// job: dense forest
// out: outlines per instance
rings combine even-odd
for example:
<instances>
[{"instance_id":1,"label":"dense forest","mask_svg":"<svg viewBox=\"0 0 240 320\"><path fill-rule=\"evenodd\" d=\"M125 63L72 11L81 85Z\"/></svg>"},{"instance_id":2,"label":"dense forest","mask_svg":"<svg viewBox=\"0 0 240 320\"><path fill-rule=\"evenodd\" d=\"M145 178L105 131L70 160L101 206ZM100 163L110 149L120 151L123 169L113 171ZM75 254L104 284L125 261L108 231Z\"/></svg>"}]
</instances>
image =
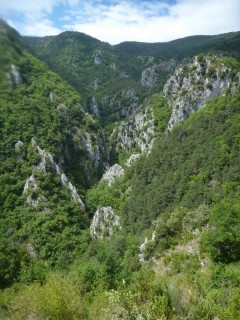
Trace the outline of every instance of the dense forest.
<instances>
[{"instance_id":1,"label":"dense forest","mask_svg":"<svg viewBox=\"0 0 240 320\"><path fill-rule=\"evenodd\" d=\"M240 319L240 93L240 32L213 36L185 38L163 44L125 43L113 46L80 33L66 32L55 37L23 38L1 19L0 28L0 161L0 319L13 320L70 319L208 319Z\"/></svg>"}]
</instances>

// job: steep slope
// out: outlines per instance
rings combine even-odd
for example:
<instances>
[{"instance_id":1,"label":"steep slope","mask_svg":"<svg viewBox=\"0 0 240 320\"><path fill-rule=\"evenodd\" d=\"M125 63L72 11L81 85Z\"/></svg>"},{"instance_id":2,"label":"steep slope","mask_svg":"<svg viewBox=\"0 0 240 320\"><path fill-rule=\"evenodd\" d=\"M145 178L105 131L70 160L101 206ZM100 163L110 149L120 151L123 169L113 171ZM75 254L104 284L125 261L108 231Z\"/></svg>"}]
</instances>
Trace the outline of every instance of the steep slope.
<instances>
[{"instance_id":1,"label":"steep slope","mask_svg":"<svg viewBox=\"0 0 240 320\"><path fill-rule=\"evenodd\" d=\"M77 249L83 230L89 226L89 222L82 199L87 187L99 178L107 160L107 152L101 129L98 123L90 114L86 113L81 104L81 97L71 86L61 80L59 76L50 71L44 64L32 56L23 49L21 37L1 20L0 33L0 63L4 66L1 70L0 79L1 90L0 105L0 137L0 197L1 207L0 211L1 225L1 284L3 285L14 280L21 272L21 264L31 264L36 257L47 261L53 265L66 265L73 257L73 252Z\"/></svg>"},{"instance_id":2,"label":"steep slope","mask_svg":"<svg viewBox=\"0 0 240 320\"><path fill-rule=\"evenodd\" d=\"M203 107L206 101L216 96L225 95L227 91L234 93L240 82L239 66L236 60L231 58L200 54L187 64L178 67L174 74L169 78L164 87L163 92L164 97L166 98L172 110L172 114L168 124L167 130L171 130L173 126L183 121L193 112L198 110Z\"/></svg>"},{"instance_id":3,"label":"steep slope","mask_svg":"<svg viewBox=\"0 0 240 320\"><path fill-rule=\"evenodd\" d=\"M72 46L77 50L82 46L82 54L76 70L81 67L87 79L83 87L86 101L94 116L87 113L77 92L42 63L24 50L21 37L1 21L0 27L0 63L4 66L0 71L1 98L0 102L0 317L7 320L46 319L168 319L207 319L234 320L239 318L240 280L239 266L240 256L240 169L239 154L240 150L239 127L240 113L239 62L233 58L216 55L203 54L187 59L175 68L177 59L167 56L165 61L156 61L141 49L136 57L120 56L123 70L130 70L131 85L126 81L118 87L118 75L113 82L117 85L108 87L113 77L106 78L106 70L118 68L103 63L108 45L78 33L68 33L42 40L39 53L45 41L49 41L47 51L56 43L56 55L60 49L55 40L63 39L60 57L67 66L67 50ZM97 89L98 81L86 89L97 67L106 87ZM223 40L230 44L237 33L214 38L224 46ZM158 85L163 87L161 74L164 68L164 78L171 73L164 86L164 91L153 95ZM106 148L105 138L99 122L108 130L110 150ZM120 163L109 167L107 163L109 151L113 160ZM212 39L197 37L200 47ZM99 183L89 189L91 183L103 176ZM140 65L131 66L132 61L139 61Z\"/></svg>"},{"instance_id":4,"label":"steep slope","mask_svg":"<svg viewBox=\"0 0 240 320\"><path fill-rule=\"evenodd\" d=\"M122 283L109 297L100 313L103 319L107 317L103 310L108 303L109 307L107 315L126 315L126 318L151 315L153 319L160 317L172 319L222 319L238 319L240 315L238 304L240 293L239 287L240 235L239 229L240 215L239 136L240 94L239 85L232 94L228 89L224 96L209 99L201 109L191 115L183 122L176 126L169 132L162 132L155 140L151 153L145 157L139 157L131 167L123 166L125 173L115 177L111 184L102 179L99 184L88 191L86 201L88 209L93 215L91 230L92 237L99 239L95 243L97 249L103 238L108 239L107 249L118 243L118 251L124 250L126 254L121 261L128 263L128 268L134 272L129 285L125 283L127 272ZM129 244L126 249L121 235L139 242L138 250ZM143 267L137 272L140 262Z\"/></svg>"},{"instance_id":5,"label":"steep slope","mask_svg":"<svg viewBox=\"0 0 240 320\"><path fill-rule=\"evenodd\" d=\"M132 96L129 95L129 90L132 92L140 104L143 100L143 96L162 90L168 76L183 59L190 57L201 52L216 51L228 54L234 54L239 57L240 32L213 36L201 36L189 37L165 43L148 44L146 43L128 42L113 46L102 42L78 32L66 32L55 37L35 38L25 38L32 51L36 55L47 63L51 69L58 73L75 87L79 92L83 93L84 98L84 102L90 110L97 106L100 118L105 125L109 125L130 115L134 114L136 107L132 108Z\"/></svg>"},{"instance_id":6,"label":"steep slope","mask_svg":"<svg viewBox=\"0 0 240 320\"><path fill-rule=\"evenodd\" d=\"M135 91L139 86L131 72L134 73L128 66L123 64L119 58L118 54L111 45L102 42L78 32L65 32L56 37L34 38L25 38L33 53L43 60L46 61L50 68L59 74L76 88L83 96L85 104L91 111L94 107L98 106L97 116L99 114L103 122L109 122L109 119L116 117L116 108L118 117L122 117L119 103L124 104L123 99L128 103L131 98L127 90L132 89L135 96L137 95ZM121 97L116 97L116 93L120 93Z\"/></svg>"},{"instance_id":7,"label":"steep slope","mask_svg":"<svg viewBox=\"0 0 240 320\"><path fill-rule=\"evenodd\" d=\"M211 100L206 105L202 110L194 114L180 126L175 127L170 134L166 134L156 140L156 143L150 155L146 159L141 161L133 170L133 191L124 210L126 218L130 226L137 230L144 228L162 212L172 210L179 205L190 208L194 208L203 203L210 204L218 199L226 192L227 186L234 185L238 191L239 181L239 176L237 172L240 164L237 155L239 151L238 130L239 104L239 92L234 96L229 95Z\"/></svg>"}]
</instances>

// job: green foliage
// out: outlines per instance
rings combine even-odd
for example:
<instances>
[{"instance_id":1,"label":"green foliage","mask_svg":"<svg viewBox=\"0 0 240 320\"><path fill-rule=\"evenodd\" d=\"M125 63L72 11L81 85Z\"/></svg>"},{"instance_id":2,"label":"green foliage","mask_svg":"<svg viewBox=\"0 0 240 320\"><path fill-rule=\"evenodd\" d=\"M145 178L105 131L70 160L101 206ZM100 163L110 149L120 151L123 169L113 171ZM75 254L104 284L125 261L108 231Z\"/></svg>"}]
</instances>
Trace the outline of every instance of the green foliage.
<instances>
[{"instance_id":1,"label":"green foliage","mask_svg":"<svg viewBox=\"0 0 240 320\"><path fill-rule=\"evenodd\" d=\"M52 72L41 62L25 51L21 37L12 29L4 24L4 31L0 37L0 62L4 67L0 73L1 94L0 103L0 200L0 214L1 223L0 256L1 263L0 272L1 286L6 286L15 281L20 280L27 283L35 280L43 282L45 272L41 262L60 268L67 268L74 259L76 254L81 254L86 248L90 239L90 235L82 230L89 226L89 221L86 213L72 200L69 189L63 187L62 182L51 162L46 160L45 169L39 169L39 164L43 161L37 149L36 144L52 153L55 163L63 162L62 168L67 175L71 177L71 181L82 191L91 183L91 179L101 173L101 169L97 172L92 172L93 177L89 179L89 157L81 136L87 132L91 135L94 147L94 139L99 133L100 128L98 122L85 112L81 104L81 98L77 92L57 75ZM30 188L27 194L23 192L26 181L33 173L37 187ZM7 77L11 72L11 65L14 65L22 80L18 84L12 75L11 82ZM28 197L35 201L35 205L27 205L26 201Z\"/></svg>"},{"instance_id":2,"label":"green foliage","mask_svg":"<svg viewBox=\"0 0 240 320\"><path fill-rule=\"evenodd\" d=\"M94 213L98 207L102 207L111 206L116 210L120 210L125 203L126 199L128 195L126 191L129 185L129 181L126 175L124 177L117 180L112 186L108 186L107 182L103 180L98 184L92 188L88 189L86 196L86 205L90 214L94 214Z\"/></svg>"},{"instance_id":3,"label":"green foliage","mask_svg":"<svg viewBox=\"0 0 240 320\"><path fill-rule=\"evenodd\" d=\"M42 319L53 319L60 320L67 319L71 320L86 319L87 317L86 303L78 294L77 288L71 283L57 274L50 274L45 285L41 286L38 284L34 283L27 287L23 288L19 291L15 293L10 291L5 294L9 295L7 306L8 311L5 317L5 319L23 320L30 317L36 317Z\"/></svg>"},{"instance_id":4,"label":"green foliage","mask_svg":"<svg viewBox=\"0 0 240 320\"><path fill-rule=\"evenodd\" d=\"M153 107L153 113L155 125L157 128L157 132L164 132L171 115L171 110L166 101L160 94L154 94L150 99L150 103Z\"/></svg>"},{"instance_id":5,"label":"green foliage","mask_svg":"<svg viewBox=\"0 0 240 320\"><path fill-rule=\"evenodd\" d=\"M118 291L113 291L108 293L110 303L108 311L109 315L116 314L119 319L135 319L139 317L146 319L159 319L157 318L171 319L172 311L170 301L165 283L161 280L155 279L153 272L149 271L142 271L135 274L133 278L132 285L126 287L124 281L122 286L119 287Z\"/></svg>"},{"instance_id":6,"label":"green foliage","mask_svg":"<svg viewBox=\"0 0 240 320\"><path fill-rule=\"evenodd\" d=\"M240 195L239 154L240 142L239 91L209 101L207 105L169 133L164 133L171 111L161 94L152 94L162 88L169 71L162 71L155 89L141 88L139 82L143 69L173 58L179 61L198 52L213 49L239 53L239 33L209 37L192 37L165 44L124 43L114 47L80 33L64 33L56 37L30 38L28 43L48 65L83 93L83 101L75 90L38 60L25 51L22 38L0 19L0 59L1 64L0 77L1 92L0 103L0 233L0 318L16 320L35 318L40 319L140 319L239 319L240 279L239 269L240 247L240 208L239 203ZM89 189L91 181L90 175L97 180L101 175L102 168L89 165L89 151L83 143L87 131L93 142L93 149L99 145L101 130L99 123L106 127L108 137L116 126L115 122L123 119L122 109L135 101L125 95L130 88L135 90L137 102L144 109L149 103L153 108L157 137L152 152L137 161L110 187L103 181ZM109 239L91 239L89 231L90 219L97 208L111 205L121 218L122 228ZM82 210L72 199L69 188L63 188L61 180L50 160L46 160L44 170L39 169L42 160L32 139L42 148L51 153L56 163L61 163L64 171L85 199L87 211ZM96 120L84 111L82 100L89 108L95 79L100 87L94 87L94 94L100 104L100 119ZM232 70L231 77L235 79L240 64L230 57L224 57L224 63ZM142 254L148 262L141 264L139 260L139 246L147 235L148 241ZM25 183L33 173L36 184L23 194ZM11 65L15 65L22 79L19 84L11 73ZM207 71L204 52L198 56L203 72ZM208 70L208 77L214 77L215 71L214 68ZM124 161L128 154L121 153L120 160ZM101 62L95 63L96 54ZM34 205L29 205L29 199L33 200ZM189 72L186 66L183 73ZM206 87L211 88L210 82Z\"/></svg>"},{"instance_id":7,"label":"green foliage","mask_svg":"<svg viewBox=\"0 0 240 320\"><path fill-rule=\"evenodd\" d=\"M229 68L231 69L231 75L232 79L234 79L239 71L240 69L240 65L239 61L236 61L238 60L231 58L233 57L224 57L223 60L224 64Z\"/></svg>"},{"instance_id":8,"label":"green foliage","mask_svg":"<svg viewBox=\"0 0 240 320\"><path fill-rule=\"evenodd\" d=\"M214 261L222 262L226 262L237 261L240 259L240 231L239 227L240 223L240 206L239 202L232 203L232 199L228 200L222 201L214 206L210 217L208 230L205 233L203 240L203 245L204 249L208 252Z\"/></svg>"},{"instance_id":9,"label":"green foliage","mask_svg":"<svg viewBox=\"0 0 240 320\"><path fill-rule=\"evenodd\" d=\"M193 209L203 204L209 205L220 200L224 191L224 184L227 183L239 185L240 179L238 171L239 167L238 155L239 149L239 91L236 94L217 98L207 102L206 106L198 112L191 115L189 119L179 126L175 127L170 133L162 135L156 139L154 147L151 153L147 158L143 157L131 167L130 172L132 190L123 209L127 227L135 232L140 232L151 225L149 224L165 211L171 212L178 206L182 206L188 209ZM233 188L232 194L236 193Z\"/></svg>"},{"instance_id":10,"label":"green foliage","mask_svg":"<svg viewBox=\"0 0 240 320\"><path fill-rule=\"evenodd\" d=\"M108 285L108 281L107 266L103 263L101 263L96 259L93 258L89 260L77 260L73 263L69 272L69 279L74 282L78 289L78 292L82 294L92 292L99 287L103 287Z\"/></svg>"},{"instance_id":11,"label":"green foliage","mask_svg":"<svg viewBox=\"0 0 240 320\"><path fill-rule=\"evenodd\" d=\"M50 68L74 86L77 91L83 96L84 104L90 109L90 102L93 95L96 97L100 108L100 115L101 121L104 126L108 126L124 118L122 114L122 107L128 107L131 103L131 98L123 99L114 99L123 92L127 92L129 88L135 89L139 102L139 106L145 97L161 91L171 71L168 67L164 68L157 74L158 80L157 85L153 88L148 89L140 86L139 82L143 70L154 65L158 65L161 62L171 63L171 58L177 62L202 52L206 53L210 50L239 55L239 33L235 33L210 37L206 36L202 36L190 37L166 43L146 44L148 43L125 42L115 46L111 46L98 40L81 33L75 32L65 32L57 36L41 38L31 37L25 38L27 44L32 52L41 59L47 63ZM168 115L164 111L164 120ZM112 99L111 103L108 102Z\"/></svg>"}]
</instances>

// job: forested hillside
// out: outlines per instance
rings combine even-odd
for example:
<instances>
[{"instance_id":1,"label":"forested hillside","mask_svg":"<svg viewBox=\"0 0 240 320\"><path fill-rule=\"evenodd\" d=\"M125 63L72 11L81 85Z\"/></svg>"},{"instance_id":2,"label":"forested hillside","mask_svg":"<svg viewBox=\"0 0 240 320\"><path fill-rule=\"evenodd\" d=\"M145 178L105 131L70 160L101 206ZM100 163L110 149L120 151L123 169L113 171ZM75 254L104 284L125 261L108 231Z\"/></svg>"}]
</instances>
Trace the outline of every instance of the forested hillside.
<instances>
[{"instance_id":1,"label":"forested hillside","mask_svg":"<svg viewBox=\"0 0 240 320\"><path fill-rule=\"evenodd\" d=\"M80 33L67 32L55 37L24 39L1 19L0 27L0 87L0 318L10 320L73 319L208 319L233 320L240 319L240 139L240 93L239 32L209 37L196 36L161 44L123 43L115 47Z\"/></svg>"},{"instance_id":2,"label":"forested hillside","mask_svg":"<svg viewBox=\"0 0 240 320\"><path fill-rule=\"evenodd\" d=\"M220 52L225 54L229 53L236 57L240 56L239 46L240 40L240 32L218 35L220 36L201 36L189 37L165 43L158 43L152 44L132 42L127 42L114 46L105 43L81 33L75 32L65 32L57 36L40 38L34 37L29 37L25 38L31 52L47 63L50 68L59 74L79 91L83 97L83 101L90 111L96 114L96 107L104 126L110 125L114 122L127 117L135 112L134 102L142 103L144 97L149 95L149 93L161 91L169 75L180 62L201 52Z\"/></svg>"}]
</instances>

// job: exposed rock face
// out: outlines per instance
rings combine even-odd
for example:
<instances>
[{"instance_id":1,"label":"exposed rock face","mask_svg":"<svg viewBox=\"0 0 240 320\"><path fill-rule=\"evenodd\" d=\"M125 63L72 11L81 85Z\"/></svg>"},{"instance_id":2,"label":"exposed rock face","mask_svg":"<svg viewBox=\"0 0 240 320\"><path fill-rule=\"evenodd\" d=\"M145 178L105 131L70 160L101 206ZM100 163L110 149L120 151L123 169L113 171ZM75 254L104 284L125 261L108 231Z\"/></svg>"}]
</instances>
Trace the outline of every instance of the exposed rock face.
<instances>
[{"instance_id":1,"label":"exposed rock face","mask_svg":"<svg viewBox=\"0 0 240 320\"><path fill-rule=\"evenodd\" d=\"M143 111L139 111L135 116L130 118L128 122L122 121L119 126L117 130L116 145L116 149L119 153L122 149L131 153L135 151L146 152L151 150L153 142L154 132L154 122L152 109L149 105ZM116 135L116 132L112 133Z\"/></svg>"},{"instance_id":2,"label":"exposed rock face","mask_svg":"<svg viewBox=\"0 0 240 320\"><path fill-rule=\"evenodd\" d=\"M47 172L47 165L50 164L53 170L56 174L60 176L62 182L62 186L68 188L71 196L74 201L80 205L81 209L85 210L85 206L78 193L76 189L68 179L60 168L54 161L52 155L39 147L36 143L34 139L32 139L32 144L37 150L40 156L40 161L38 165L33 168L41 172ZM39 188L35 178L33 173L25 184L23 193L28 195L26 200L27 204L36 207L40 201L46 202L48 200L40 195L39 194Z\"/></svg>"},{"instance_id":3,"label":"exposed rock face","mask_svg":"<svg viewBox=\"0 0 240 320\"><path fill-rule=\"evenodd\" d=\"M95 97L96 96L93 96L90 103L90 109L93 114L98 117L99 117L99 106Z\"/></svg>"},{"instance_id":4,"label":"exposed rock face","mask_svg":"<svg viewBox=\"0 0 240 320\"><path fill-rule=\"evenodd\" d=\"M23 146L23 142L20 140L19 139L15 145L15 150L18 149L19 149Z\"/></svg>"},{"instance_id":5,"label":"exposed rock face","mask_svg":"<svg viewBox=\"0 0 240 320\"><path fill-rule=\"evenodd\" d=\"M156 86L158 81L159 73L164 72L168 72L172 70L176 64L176 61L173 59L168 60L170 61L164 61L159 64L155 64L151 67L149 67L144 70L143 71L141 75L141 79L140 81L142 86L148 88L152 88Z\"/></svg>"},{"instance_id":6,"label":"exposed rock face","mask_svg":"<svg viewBox=\"0 0 240 320\"><path fill-rule=\"evenodd\" d=\"M191 113L198 110L203 107L207 100L215 96L223 95L228 87L229 88L233 87L234 83L231 78L231 70L223 64L222 59L214 56L207 56L205 57L196 57L188 64L180 66L165 84L163 94L167 100L172 110L172 114L168 124L167 130L171 130L175 124L179 123L186 119Z\"/></svg>"},{"instance_id":7,"label":"exposed rock face","mask_svg":"<svg viewBox=\"0 0 240 320\"><path fill-rule=\"evenodd\" d=\"M10 71L7 75L8 80L11 85L18 85L22 84L22 79L21 75L17 69L16 65L12 64L11 66L11 70Z\"/></svg>"},{"instance_id":8,"label":"exposed rock face","mask_svg":"<svg viewBox=\"0 0 240 320\"><path fill-rule=\"evenodd\" d=\"M153 88L157 83L157 66L155 65L152 67L147 68L142 72L141 79L141 83L143 87Z\"/></svg>"},{"instance_id":9,"label":"exposed rock face","mask_svg":"<svg viewBox=\"0 0 240 320\"><path fill-rule=\"evenodd\" d=\"M92 164L94 168L98 167L101 157L100 151L98 145L93 145L92 137L91 136L88 132L84 132L82 135L82 137L84 144L85 147L88 155L88 157L91 161Z\"/></svg>"},{"instance_id":10,"label":"exposed rock face","mask_svg":"<svg viewBox=\"0 0 240 320\"><path fill-rule=\"evenodd\" d=\"M129 78L129 75L125 72L121 72L119 78L121 79L125 79Z\"/></svg>"},{"instance_id":11,"label":"exposed rock face","mask_svg":"<svg viewBox=\"0 0 240 320\"><path fill-rule=\"evenodd\" d=\"M94 57L94 63L97 64L97 65L102 63L101 57L102 51L101 50L97 50L96 52L95 50Z\"/></svg>"},{"instance_id":12,"label":"exposed rock face","mask_svg":"<svg viewBox=\"0 0 240 320\"><path fill-rule=\"evenodd\" d=\"M24 186L24 189L23 194L27 194L27 196L26 203L31 206L36 207L37 207L41 199L37 192L38 192L38 188L39 189L34 176L33 173L27 180Z\"/></svg>"},{"instance_id":13,"label":"exposed rock face","mask_svg":"<svg viewBox=\"0 0 240 320\"><path fill-rule=\"evenodd\" d=\"M121 229L120 218L119 216L114 213L113 209L110 205L109 207L104 207L97 209L97 210L94 215L92 223L90 227L90 232L92 236L92 237L100 239L105 238L110 238L114 232L120 229Z\"/></svg>"},{"instance_id":14,"label":"exposed rock face","mask_svg":"<svg viewBox=\"0 0 240 320\"><path fill-rule=\"evenodd\" d=\"M139 259L140 262L143 263L148 260L149 260L149 256L148 258L147 255L145 251L147 246L150 242L154 242L155 240L156 234L155 230L152 234L152 236L150 240L149 241L147 237L146 237L143 243L140 245L139 250L140 250Z\"/></svg>"},{"instance_id":15,"label":"exposed rock face","mask_svg":"<svg viewBox=\"0 0 240 320\"><path fill-rule=\"evenodd\" d=\"M127 166L131 166L131 165L134 161L140 157L140 154L135 154L131 155L128 159L126 163Z\"/></svg>"},{"instance_id":16,"label":"exposed rock face","mask_svg":"<svg viewBox=\"0 0 240 320\"><path fill-rule=\"evenodd\" d=\"M107 181L109 187L110 186L111 186L115 180L116 178L120 178L123 175L124 171L124 170L120 165L116 164L115 164L106 171L103 176L102 179Z\"/></svg>"}]
</instances>

